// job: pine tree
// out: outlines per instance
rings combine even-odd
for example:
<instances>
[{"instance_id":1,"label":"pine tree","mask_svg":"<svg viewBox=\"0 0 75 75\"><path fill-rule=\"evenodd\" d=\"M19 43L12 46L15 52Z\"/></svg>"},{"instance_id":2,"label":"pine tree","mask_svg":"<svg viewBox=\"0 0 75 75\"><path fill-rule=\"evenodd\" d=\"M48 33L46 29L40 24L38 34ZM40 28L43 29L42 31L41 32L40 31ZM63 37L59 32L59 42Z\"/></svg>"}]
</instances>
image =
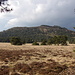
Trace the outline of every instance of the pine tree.
<instances>
[{"instance_id":1,"label":"pine tree","mask_svg":"<svg viewBox=\"0 0 75 75\"><path fill-rule=\"evenodd\" d=\"M7 12L12 11L12 7L10 10L9 6L11 5L8 4L8 0L0 0L0 5L1 9L0 7L0 12L5 12L6 11Z\"/></svg>"}]
</instances>

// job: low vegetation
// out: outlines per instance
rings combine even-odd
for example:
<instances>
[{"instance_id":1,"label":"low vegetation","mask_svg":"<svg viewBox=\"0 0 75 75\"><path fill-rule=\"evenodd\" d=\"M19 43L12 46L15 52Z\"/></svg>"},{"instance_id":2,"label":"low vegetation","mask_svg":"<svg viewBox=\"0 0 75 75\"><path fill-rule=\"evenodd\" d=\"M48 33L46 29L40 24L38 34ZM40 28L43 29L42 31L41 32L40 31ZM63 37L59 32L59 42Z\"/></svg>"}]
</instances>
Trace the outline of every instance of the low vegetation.
<instances>
[{"instance_id":1,"label":"low vegetation","mask_svg":"<svg viewBox=\"0 0 75 75\"><path fill-rule=\"evenodd\" d=\"M22 45L21 39L17 37L13 37L10 39L10 43L13 45Z\"/></svg>"},{"instance_id":2,"label":"low vegetation","mask_svg":"<svg viewBox=\"0 0 75 75\"><path fill-rule=\"evenodd\" d=\"M52 45L53 44L58 45L62 44L60 45L67 45L67 40L68 40L67 36L55 36L49 39L47 40L49 41L43 40L41 43L41 45ZM39 45L39 43L35 42L33 42L33 45Z\"/></svg>"},{"instance_id":3,"label":"low vegetation","mask_svg":"<svg viewBox=\"0 0 75 75\"><path fill-rule=\"evenodd\" d=\"M27 43L33 43L34 41L43 42L41 41L45 39L48 40L50 38L55 37L53 36L65 35L69 38L68 41L73 38L75 37L75 32L67 29L68 28L64 28L59 26L52 26L44 25L40 25L42 26L34 27L16 27L6 30L2 32L0 32L0 42L10 42L10 37L19 37L21 40L26 42ZM73 42L73 41L72 40L72 42Z\"/></svg>"},{"instance_id":4,"label":"low vegetation","mask_svg":"<svg viewBox=\"0 0 75 75\"><path fill-rule=\"evenodd\" d=\"M47 43L49 45L53 44L57 45L61 44L62 45L67 45L67 43L66 43L68 39L67 36L54 36L54 37L49 39Z\"/></svg>"},{"instance_id":5,"label":"low vegetation","mask_svg":"<svg viewBox=\"0 0 75 75\"><path fill-rule=\"evenodd\" d=\"M47 41L45 40L43 40L41 44L42 45L46 45Z\"/></svg>"},{"instance_id":6,"label":"low vegetation","mask_svg":"<svg viewBox=\"0 0 75 75\"><path fill-rule=\"evenodd\" d=\"M68 40L67 36L55 36L49 39L47 40L49 41L45 41L48 39L42 41L41 44L42 45L52 45L53 44L58 45L62 44L60 45L67 45L67 40ZM10 43L13 45L21 45L25 43L25 39L24 41L21 41L21 39L17 37L13 37L10 39ZM35 42L32 43L32 45L41 45L39 43L35 41Z\"/></svg>"},{"instance_id":7,"label":"low vegetation","mask_svg":"<svg viewBox=\"0 0 75 75\"><path fill-rule=\"evenodd\" d=\"M33 45L39 45L39 43L37 42L33 42L32 46Z\"/></svg>"}]
</instances>

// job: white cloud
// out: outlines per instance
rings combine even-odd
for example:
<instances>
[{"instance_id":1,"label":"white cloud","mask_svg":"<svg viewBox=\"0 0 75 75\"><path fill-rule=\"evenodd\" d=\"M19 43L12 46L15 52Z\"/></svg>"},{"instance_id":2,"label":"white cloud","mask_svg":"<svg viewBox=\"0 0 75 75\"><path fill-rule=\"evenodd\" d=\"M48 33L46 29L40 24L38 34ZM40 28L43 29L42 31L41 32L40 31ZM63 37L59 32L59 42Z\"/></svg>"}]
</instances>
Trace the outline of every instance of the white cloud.
<instances>
[{"instance_id":1,"label":"white cloud","mask_svg":"<svg viewBox=\"0 0 75 75\"><path fill-rule=\"evenodd\" d=\"M18 19L16 18L9 20L8 24L11 25L15 25L16 22L18 22Z\"/></svg>"}]
</instances>

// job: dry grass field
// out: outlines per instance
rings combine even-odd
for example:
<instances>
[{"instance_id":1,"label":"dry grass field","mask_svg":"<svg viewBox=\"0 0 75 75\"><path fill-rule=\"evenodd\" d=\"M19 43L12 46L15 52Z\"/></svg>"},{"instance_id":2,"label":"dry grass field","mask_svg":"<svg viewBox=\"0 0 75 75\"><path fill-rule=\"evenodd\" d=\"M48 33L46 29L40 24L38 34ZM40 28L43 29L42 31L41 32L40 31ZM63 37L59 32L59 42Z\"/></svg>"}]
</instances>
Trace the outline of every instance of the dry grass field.
<instances>
[{"instance_id":1,"label":"dry grass field","mask_svg":"<svg viewBox=\"0 0 75 75\"><path fill-rule=\"evenodd\" d=\"M56 46L52 45L52 46L47 45L45 46L43 45L35 46L31 44L27 44L20 46L16 46L12 45L9 43L0 43L0 75L75 75L75 44L70 44L67 46Z\"/></svg>"}]
</instances>

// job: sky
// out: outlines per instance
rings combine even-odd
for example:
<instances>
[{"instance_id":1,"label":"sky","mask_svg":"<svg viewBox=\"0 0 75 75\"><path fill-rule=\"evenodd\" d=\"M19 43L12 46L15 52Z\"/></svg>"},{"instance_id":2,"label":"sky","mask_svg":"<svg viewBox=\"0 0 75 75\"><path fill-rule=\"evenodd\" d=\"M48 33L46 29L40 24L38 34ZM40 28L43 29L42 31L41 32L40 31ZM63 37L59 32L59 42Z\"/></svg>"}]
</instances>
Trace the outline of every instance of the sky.
<instances>
[{"instance_id":1,"label":"sky","mask_svg":"<svg viewBox=\"0 0 75 75\"><path fill-rule=\"evenodd\" d=\"M68 28L68 29L73 30L73 28L75 25L75 10L74 12L75 6L75 0L9 0L8 4L9 3L11 5L10 8L13 8L13 11L9 12L0 13L0 31L6 30L13 27L33 27L43 25L48 25L53 26L55 25Z\"/></svg>"}]
</instances>

